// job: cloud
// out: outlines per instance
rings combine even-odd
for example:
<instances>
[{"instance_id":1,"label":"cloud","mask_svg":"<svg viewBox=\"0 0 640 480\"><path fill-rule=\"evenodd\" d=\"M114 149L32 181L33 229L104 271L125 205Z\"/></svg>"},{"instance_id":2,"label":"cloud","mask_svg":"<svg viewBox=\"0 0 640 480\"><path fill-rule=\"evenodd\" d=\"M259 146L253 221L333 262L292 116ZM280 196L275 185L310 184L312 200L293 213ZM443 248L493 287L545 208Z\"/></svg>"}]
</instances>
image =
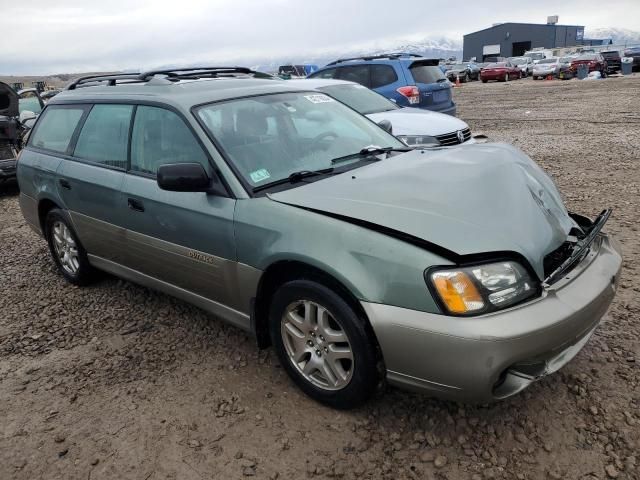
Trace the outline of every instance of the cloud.
<instances>
[{"instance_id":1,"label":"cloud","mask_svg":"<svg viewBox=\"0 0 640 480\"><path fill-rule=\"evenodd\" d=\"M294 56L317 51L336 51L354 45L384 43L391 38L444 37L460 41L463 34L503 21L544 22L548 14L559 14L561 23L580 24L593 28L604 26L633 28L640 15L640 4L635 0L604 3L593 0L568 0L559 5L556 1L537 0L534 11L530 2L503 2L488 0L461 5L440 0L405 0L401 3L384 0L325 0L318 2L306 0L117 0L102 1L90 0L33 0L24 6L10 0L0 0L3 20L2 39L0 46L0 74L37 74L138 68L166 64L203 62L216 64L228 62Z\"/></svg>"}]
</instances>

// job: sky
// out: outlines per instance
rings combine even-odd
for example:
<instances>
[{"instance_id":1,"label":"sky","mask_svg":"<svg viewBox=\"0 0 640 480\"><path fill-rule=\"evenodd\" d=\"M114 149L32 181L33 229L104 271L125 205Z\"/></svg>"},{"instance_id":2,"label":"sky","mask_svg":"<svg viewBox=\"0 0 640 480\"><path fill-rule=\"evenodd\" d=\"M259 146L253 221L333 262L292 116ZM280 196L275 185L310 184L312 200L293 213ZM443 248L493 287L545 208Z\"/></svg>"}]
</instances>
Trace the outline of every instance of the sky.
<instances>
[{"instance_id":1,"label":"sky","mask_svg":"<svg viewBox=\"0 0 640 480\"><path fill-rule=\"evenodd\" d=\"M278 58L336 51L357 45L371 45L395 39L444 38L461 43L463 35L499 22L520 22L545 23L547 15L559 15L561 24L579 24L589 28L608 27L640 30L640 0L563 0L498 1L404 0L400 2L385 0L198 0L30 0L26 2L0 0L1 37L0 46L0 75L33 75L129 69L200 62L219 64L232 61Z\"/></svg>"}]
</instances>

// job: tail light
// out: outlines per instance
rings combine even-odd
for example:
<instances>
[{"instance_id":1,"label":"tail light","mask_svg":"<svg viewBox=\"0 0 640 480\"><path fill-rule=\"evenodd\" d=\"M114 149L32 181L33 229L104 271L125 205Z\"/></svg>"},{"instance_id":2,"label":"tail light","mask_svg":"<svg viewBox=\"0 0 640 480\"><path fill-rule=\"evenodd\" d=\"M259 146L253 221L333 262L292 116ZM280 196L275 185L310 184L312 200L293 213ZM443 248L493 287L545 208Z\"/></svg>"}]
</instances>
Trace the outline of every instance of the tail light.
<instances>
[{"instance_id":1,"label":"tail light","mask_svg":"<svg viewBox=\"0 0 640 480\"><path fill-rule=\"evenodd\" d=\"M407 98L410 104L415 104L419 103L420 99L420 92L417 86L404 86L397 89L397 92Z\"/></svg>"}]
</instances>

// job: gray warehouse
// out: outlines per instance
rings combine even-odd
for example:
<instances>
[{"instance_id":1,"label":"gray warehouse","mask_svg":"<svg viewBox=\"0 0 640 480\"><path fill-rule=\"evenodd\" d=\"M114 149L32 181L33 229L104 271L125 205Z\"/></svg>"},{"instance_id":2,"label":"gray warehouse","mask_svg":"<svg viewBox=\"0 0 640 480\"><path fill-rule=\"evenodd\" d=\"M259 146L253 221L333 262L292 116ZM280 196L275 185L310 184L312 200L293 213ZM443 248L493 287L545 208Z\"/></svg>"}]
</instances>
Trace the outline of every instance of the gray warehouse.
<instances>
[{"instance_id":1,"label":"gray warehouse","mask_svg":"<svg viewBox=\"0 0 640 480\"><path fill-rule=\"evenodd\" d=\"M510 23L503 23L478 31L463 36L463 59L468 60L474 57L479 61L483 61L486 57L501 57L520 56L526 51L538 47L551 48L581 45L584 39L584 26L570 25L544 24Z\"/></svg>"}]
</instances>

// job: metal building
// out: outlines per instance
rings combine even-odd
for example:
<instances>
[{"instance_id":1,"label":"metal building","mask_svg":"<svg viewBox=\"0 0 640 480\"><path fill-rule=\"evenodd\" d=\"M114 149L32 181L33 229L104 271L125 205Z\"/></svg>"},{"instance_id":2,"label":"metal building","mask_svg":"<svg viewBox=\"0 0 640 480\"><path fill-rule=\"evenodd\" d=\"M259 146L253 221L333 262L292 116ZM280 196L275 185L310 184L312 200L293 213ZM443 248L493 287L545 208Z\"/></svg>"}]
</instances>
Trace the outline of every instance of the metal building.
<instances>
[{"instance_id":1,"label":"metal building","mask_svg":"<svg viewBox=\"0 0 640 480\"><path fill-rule=\"evenodd\" d=\"M581 45L584 39L584 26L547 24L509 23L501 23L485 29L468 34L463 36L463 59L468 60L475 56L477 61L482 61L488 57L502 57L521 56L525 51L539 47L548 48L567 47Z\"/></svg>"}]
</instances>

